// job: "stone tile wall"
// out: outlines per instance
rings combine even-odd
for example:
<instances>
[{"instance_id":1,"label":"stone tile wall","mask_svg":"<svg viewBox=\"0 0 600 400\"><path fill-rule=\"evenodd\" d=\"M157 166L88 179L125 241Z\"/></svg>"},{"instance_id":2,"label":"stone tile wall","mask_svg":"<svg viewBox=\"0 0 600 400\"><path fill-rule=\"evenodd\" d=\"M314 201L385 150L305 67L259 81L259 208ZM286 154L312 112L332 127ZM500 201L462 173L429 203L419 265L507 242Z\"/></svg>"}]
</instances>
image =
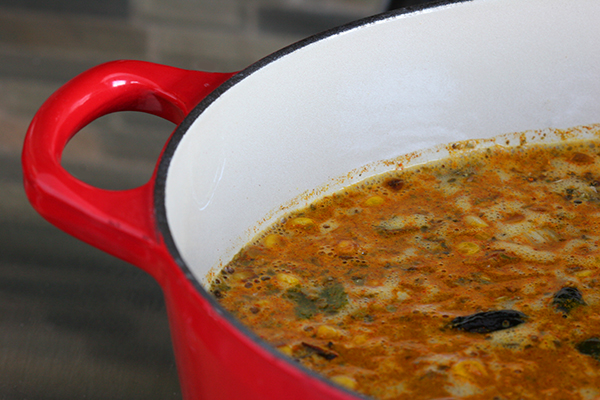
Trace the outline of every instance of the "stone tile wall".
<instances>
[{"instance_id":1,"label":"stone tile wall","mask_svg":"<svg viewBox=\"0 0 600 400\"><path fill-rule=\"evenodd\" d=\"M0 0L0 111L0 122L15 124L20 128L18 139L9 140L6 134L0 134L0 149L7 146L16 154L26 125L44 100L61 85L79 73L97 64L116 59L133 59L150 61L184 68L220 72L240 70L261 58L285 46L310 35L347 22L384 11L388 5L388 0L84 0ZM149 173L139 175L137 171L150 170L172 126L153 117L133 117L125 113L108 116L93 123L74 139L65 152L65 162L86 181L114 188L130 187L142 183L149 177ZM98 172L97 166L105 169L117 165L115 157L126 163L133 162L130 178L117 171ZM142 146L133 145L140 140L135 136L138 129L143 129L146 136ZM122 181L112 179L120 176Z\"/></svg>"}]
</instances>

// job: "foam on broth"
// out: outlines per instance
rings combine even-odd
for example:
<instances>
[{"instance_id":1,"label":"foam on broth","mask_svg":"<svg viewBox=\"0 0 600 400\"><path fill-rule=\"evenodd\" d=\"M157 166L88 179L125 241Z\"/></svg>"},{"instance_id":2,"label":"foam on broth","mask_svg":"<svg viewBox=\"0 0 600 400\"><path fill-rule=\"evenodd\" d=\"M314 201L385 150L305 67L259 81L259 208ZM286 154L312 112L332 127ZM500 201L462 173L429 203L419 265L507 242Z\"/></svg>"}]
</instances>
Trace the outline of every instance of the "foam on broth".
<instances>
[{"instance_id":1,"label":"foam on broth","mask_svg":"<svg viewBox=\"0 0 600 400\"><path fill-rule=\"evenodd\" d=\"M453 157L391 170L324 197L286 216L261 234L232 260L212 282L211 290L223 306L279 350L304 365L351 389L381 399L454 397L469 398L534 398L547 397L590 398L600 383L598 355L580 350L580 343L600 337L600 305L597 292L600 281L600 193L600 143L597 139L561 141L553 144L529 145L522 134L518 146L506 147L498 141L468 142L445 147ZM499 320L500 328L485 332L466 330L455 323L457 318L483 312L508 310L523 313L527 317L514 323ZM553 296L563 287L578 288L585 302L566 313L556 309Z\"/></svg>"}]
</instances>

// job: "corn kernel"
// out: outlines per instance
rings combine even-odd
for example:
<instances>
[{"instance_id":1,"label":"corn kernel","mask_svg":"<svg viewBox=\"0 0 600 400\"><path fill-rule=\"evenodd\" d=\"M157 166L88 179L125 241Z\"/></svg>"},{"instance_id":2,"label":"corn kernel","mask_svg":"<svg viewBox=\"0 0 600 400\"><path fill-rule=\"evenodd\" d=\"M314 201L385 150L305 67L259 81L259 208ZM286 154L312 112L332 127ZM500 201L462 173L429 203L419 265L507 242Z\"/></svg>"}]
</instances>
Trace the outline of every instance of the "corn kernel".
<instances>
[{"instance_id":1,"label":"corn kernel","mask_svg":"<svg viewBox=\"0 0 600 400\"><path fill-rule=\"evenodd\" d=\"M475 254L480 251L480 247L475 243L471 242L462 242L457 245L457 250L461 253L465 255L471 255Z\"/></svg>"},{"instance_id":2,"label":"corn kernel","mask_svg":"<svg viewBox=\"0 0 600 400\"><path fill-rule=\"evenodd\" d=\"M480 362L476 360L465 360L459 362L455 364L451 367L451 372L454 377L460 380L464 380L472 382L476 382L480 378L487 376L487 372L484 365Z\"/></svg>"},{"instance_id":3,"label":"corn kernel","mask_svg":"<svg viewBox=\"0 0 600 400\"><path fill-rule=\"evenodd\" d=\"M282 353L290 357L293 355L293 351L291 346L288 345L284 345L284 346L277 347L277 351L278 350Z\"/></svg>"},{"instance_id":4,"label":"corn kernel","mask_svg":"<svg viewBox=\"0 0 600 400\"><path fill-rule=\"evenodd\" d=\"M296 276L292 274L286 273L278 273L275 277L278 282L284 286L289 287L291 287L296 286L300 284L300 279Z\"/></svg>"},{"instance_id":5,"label":"corn kernel","mask_svg":"<svg viewBox=\"0 0 600 400\"><path fill-rule=\"evenodd\" d=\"M478 217L473 215L469 215L465 217L465 222L469 225L475 227L481 228L490 226L485 222L485 221Z\"/></svg>"},{"instance_id":6,"label":"corn kernel","mask_svg":"<svg viewBox=\"0 0 600 400\"><path fill-rule=\"evenodd\" d=\"M354 241L348 240L341 240L341 241L337 243L335 249L338 255L352 255L356 253L358 246Z\"/></svg>"},{"instance_id":7,"label":"corn kernel","mask_svg":"<svg viewBox=\"0 0 600 400\"><path fill-rule=\"evenodd\" d=\"M366 343L368 339L368 338L366 335L362 334L357 334L359 335L355 335L352 340L352 343L358 346L359 346Z\"/></svg>"},{"instance_id":8,"label":"corn kernel","mask_svg":"<svg viewBox=\"0 0 600 400\"><path fill-rule=\"evenodd\" d=\"M264 238L264 246L270 249L278 247L280 247L285 244L285 239L281 235L275 234L270 234Z\"/></svg>"},{"instance_id":9,"label":"corn kernel","mask_svg":"<svg viewBox=\"0 0 600 400\"><path fill-rule=\"evenodd\" d=\"M306 217L296 217L298 218L293 218L290 222L291 227L303 228L307 228L315 225L315 221L313 219Z\"/></svg>"},{"instance_id":10,"label":"corn kernel","mask_svg":"<svg viewBox=\"0 0 600 400\"><path fill-rule=\"evenodd\" d=\"M593 274L594 271L592 270L582 270L584 271L579 271L574 274L575 276L580 278L587 277Z\"/></svg>"},{"instance_id":11,"label":"corn kernel","mask_svg":"<svg viewBox=\"0 0 600 400\"><path fill-rule=\"evenodd\" d=\"M364 202L364 205L369 207L378 206L384 203L384 198L380 196L373 196L369 198Z\"/></svg>"},{"instance_id":12,"label":"corn kernel","mask_svg":"<svg viewBox=\"0 0 600 400\"><path fill-rule=\"evenodd\" d=\"M236 271L235 273L229 276L230 281L237 282L242 281L252 276L252 273L249 271Z\"/></svg>"},{"instance_id":13,"label":"corn kernel","mask_svg":"<svg viewBox=\"0 0 600 400\"><path fill-rule=\"evenodd\" d=\"M330 378L332 381L342 386L351 390L352 390L356 389L357 385L357 381L353 378L349 376L345 375L337 375Z\"/></svg>"},{"instance_id":14,"label":"corn kernel","mask_svg":"<svg viewBox=\"0 0 600 400\"><path fill-rule=\"evenodd\" d=\"M477 232L474 236L474 238L479 240L486 241L491 239L492 237L492 235L490 233L486 232Z\"/></svg>"},{"instance_id":15,"label":"corn kernel","mask_svg":"<svg viewBox=\"0 0 600 400\"><path fill-rule=\"evenodd\" d=\"M327 340L336 339L340 338L343 334L337 329L328 325L322 325L318 327L316 334L318 338Z\"/></svg>"}]
</instances>

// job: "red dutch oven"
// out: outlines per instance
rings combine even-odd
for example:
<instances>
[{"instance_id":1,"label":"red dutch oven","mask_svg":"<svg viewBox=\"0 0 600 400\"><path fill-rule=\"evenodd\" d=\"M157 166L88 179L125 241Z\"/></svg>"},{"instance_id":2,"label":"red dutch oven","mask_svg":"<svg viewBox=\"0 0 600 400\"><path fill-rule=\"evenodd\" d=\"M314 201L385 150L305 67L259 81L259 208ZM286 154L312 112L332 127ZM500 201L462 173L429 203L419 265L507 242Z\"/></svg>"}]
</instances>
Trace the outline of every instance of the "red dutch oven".
<instances>
[{"instance_id":1,"label":"red dutch oven","mask_svg":"<svg viewBox=\"0 0 600 400\"><path fill-rule=\"evenodd\" d=\"M296 43L235 74L206 73L135 61L118 61L98 66L73 79L49 98L33 119L24 144L23 163L26 190L32 205L49 221L69 233L150 273L159 283L164 291L184 399L347 399L360 397L311 373L276 352L224 310L206 290L210 277L263 228L290 210L329 192L401 164L397 157L455 141L551 127L560 129L600 122L600 2L593 0L475 0L437 3L428 7L382 14L332 30ZM94 188L74 178L61 167L61 154L68 141L85 125L106 114L119 111L139 111L157 115L179 125L165 147L151 181L133 190L111 191ZM443 157L441 148L428 154L427 158Z\"/></svg>"}]
</instances>

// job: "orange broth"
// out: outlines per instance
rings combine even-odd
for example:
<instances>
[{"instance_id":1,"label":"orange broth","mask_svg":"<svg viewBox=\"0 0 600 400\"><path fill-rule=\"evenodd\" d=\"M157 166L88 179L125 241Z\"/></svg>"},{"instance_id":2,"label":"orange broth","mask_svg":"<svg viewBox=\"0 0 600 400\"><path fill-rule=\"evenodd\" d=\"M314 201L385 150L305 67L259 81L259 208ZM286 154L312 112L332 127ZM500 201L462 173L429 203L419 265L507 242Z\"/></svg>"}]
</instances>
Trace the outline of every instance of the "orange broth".
<instances>
[{"instance_id":1,"label":"orange broth","mask_svg":"<svg viewBox=\"0 0 600 400\"><path fill-rule=\"evenodd\" d=\"M241 251L213 280L211 290L222 305L261 337L292 359L348 388L378 399L431 399L440 398L491 399L600 399L600 343L596 354L594 339L600 338L600 193L600 141L585 140L507 148L496 146L380 175L324 198L282 219ZM455 318L496 310L514 310L526 316L515 327L502 319L497 330L469 331L457 326ZM561 311L554 297L563 288L576 288L582 297Z\"/></svg>"}]
</instances>

